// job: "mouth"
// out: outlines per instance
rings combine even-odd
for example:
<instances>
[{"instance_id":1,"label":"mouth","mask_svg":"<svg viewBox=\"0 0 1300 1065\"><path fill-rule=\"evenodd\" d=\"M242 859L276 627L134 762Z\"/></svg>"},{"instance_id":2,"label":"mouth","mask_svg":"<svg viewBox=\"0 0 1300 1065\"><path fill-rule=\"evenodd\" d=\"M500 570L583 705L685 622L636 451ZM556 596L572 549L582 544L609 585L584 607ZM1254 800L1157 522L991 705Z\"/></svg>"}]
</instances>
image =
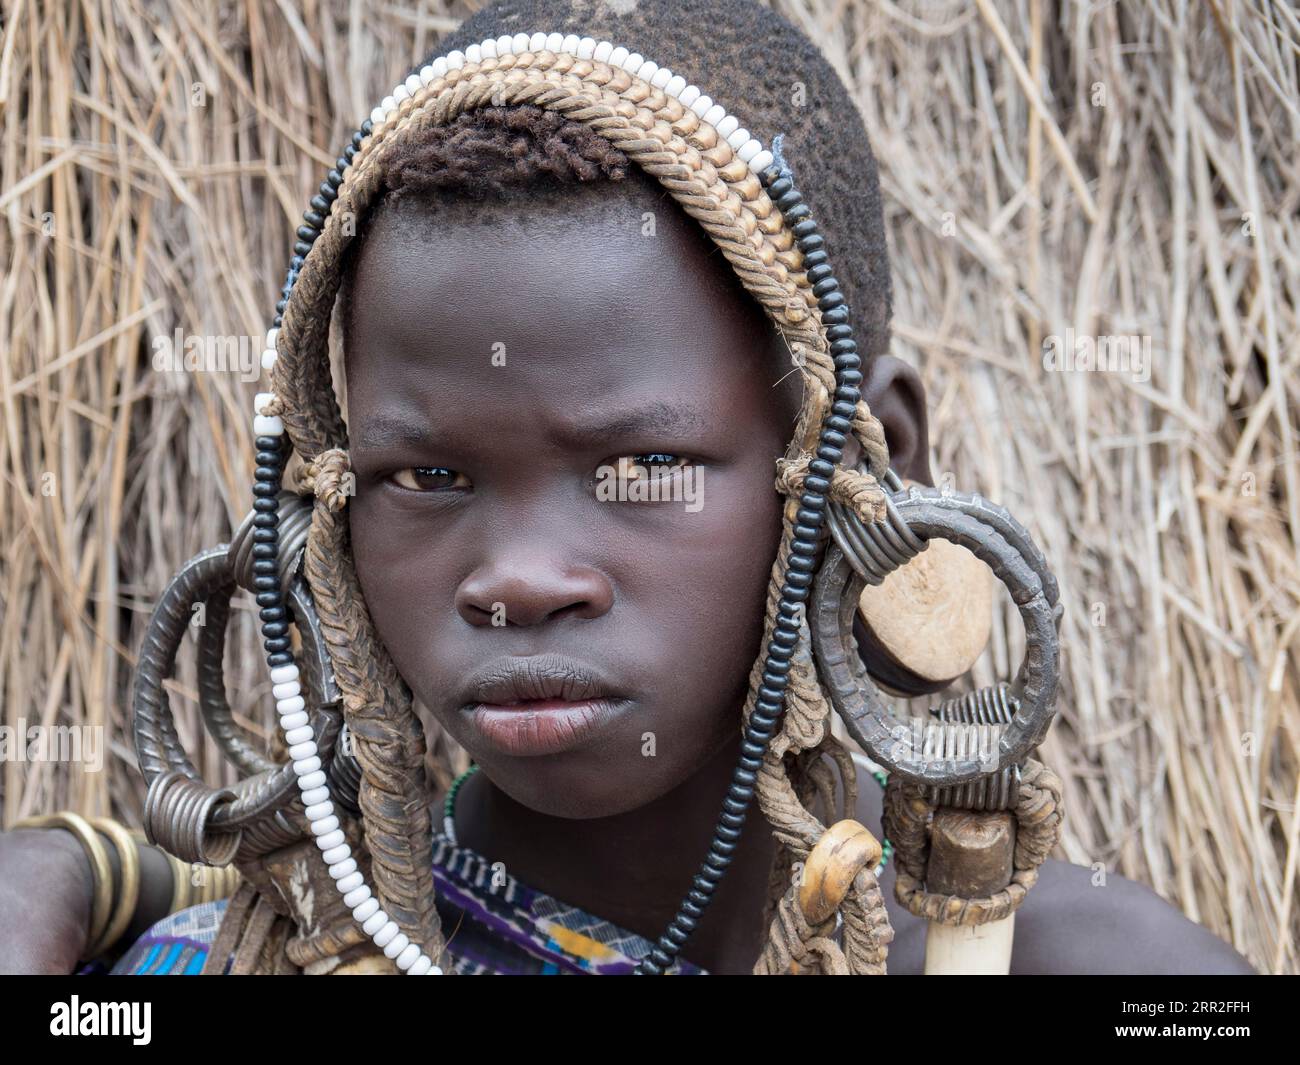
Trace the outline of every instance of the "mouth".
<instances>
[{"instance_id":1,"label":"mouth","mask_svg":"<svg viewBox=\"0 0 1300 1065\"><path fill-rule=\"evenodd\" d=\"M621 696L607 680L591 668L559 655L501 659L478 671L468 682L461 710L484 743L503 755L534 756L560 753L578 748L607 729L631 706L631 700Z\"/></svg>"}]
</instances>

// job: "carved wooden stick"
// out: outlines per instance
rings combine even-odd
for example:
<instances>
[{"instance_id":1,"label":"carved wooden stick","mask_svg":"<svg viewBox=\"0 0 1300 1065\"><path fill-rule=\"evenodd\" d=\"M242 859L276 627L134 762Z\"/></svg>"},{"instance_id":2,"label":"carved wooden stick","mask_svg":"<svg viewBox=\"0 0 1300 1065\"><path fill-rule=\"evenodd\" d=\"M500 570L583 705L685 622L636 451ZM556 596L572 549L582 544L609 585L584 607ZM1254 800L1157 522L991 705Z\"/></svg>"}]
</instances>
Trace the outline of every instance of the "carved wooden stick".
<instances>
[{"instance_id":1,"label":"carved wooden stick","mask_svg":"<svg viewBox=\"0 0 1300 1065\"><path fill-rule=\"evenodd\" d=\"M1007 886L1012 877L1016 827L1014 816L1006 811L981 812L941 807L933 816L926 882L928 891L968 898L988 898ZM926 945L925 974L930 975L1006 975L1009 971L1014 929L1014 913L1002 920L981 925L946 925L930 921Z\"/></svg>"}]
</instances>

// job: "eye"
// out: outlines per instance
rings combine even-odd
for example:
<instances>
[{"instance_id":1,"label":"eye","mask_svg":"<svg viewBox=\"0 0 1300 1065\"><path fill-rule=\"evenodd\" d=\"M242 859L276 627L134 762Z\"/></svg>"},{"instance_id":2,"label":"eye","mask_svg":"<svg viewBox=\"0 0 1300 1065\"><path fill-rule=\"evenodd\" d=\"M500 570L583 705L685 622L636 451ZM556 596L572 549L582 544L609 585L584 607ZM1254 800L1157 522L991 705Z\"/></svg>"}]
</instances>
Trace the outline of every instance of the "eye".
<instances>
[{"instance_id":1,"label":"eye","mask_svg":"<svg viewBox=\"0 0 1300 1065\"><path fill-rule=\"evenodd\" d=\"M406 490L422 492L431 492L472 487L469 479L455 470L443 467L415 467L400 470L391 475L390 479L393 483Z\"/></svg>"},{"instance_id":2,"label":"eye","mask_svg":"<svg viewBox=\"0 0 1300 1065\"><path fill-rule=\"evenodd\" d=\"M620 477L625 480L635 480L670 476L674 471L682 468L691 461L684 457L669 453L645 453L618 457L616 468Z\"/></svg>"},{"instance_id":3,"label":"eye","mask_svg":"<svg viewBox=\"0 0 1300 1065\"><path fill-rule=\"evenodd\" d=\"M673 453L649 452L622 455L601 465L596 472L594 487L597 501L662 504L683 502L689 512L698 511L702 505L701 480L707 463Z\"/></svg>"}]
</instances>

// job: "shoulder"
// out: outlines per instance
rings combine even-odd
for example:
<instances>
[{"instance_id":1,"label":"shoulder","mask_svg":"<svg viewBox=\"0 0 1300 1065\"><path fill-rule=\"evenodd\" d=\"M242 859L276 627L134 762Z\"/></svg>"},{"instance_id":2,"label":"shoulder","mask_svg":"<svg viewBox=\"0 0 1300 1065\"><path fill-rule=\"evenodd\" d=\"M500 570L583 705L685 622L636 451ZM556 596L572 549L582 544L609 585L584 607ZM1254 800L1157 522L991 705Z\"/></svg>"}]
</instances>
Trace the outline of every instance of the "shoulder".
<instances>
[{"instance_id":1,"label":"shoulder","mask_svg":"<svg viewBox=\"0 0 1300 1065\"><path fill-rule=\"evenodd\" d=\"M1016 941L1012 961L1012 972L1028 974L1072 973L1158 975L1248 975L1256 972L1242 955L1208 929L1193 921L1147 886L1106 870L1101 863L1091 867L1050 859L1041 866L1039 879L1016 915Z\"/></svg>"},{"instance_id":2,"label":"shoulder","mask_svg":"<svg viewBox=\"0 0 1300 1065\"><path fill-rule=\"evenodd\" d=\"M111 968L110 975L196 975L201 971L226 909L227 899L221 899L197 905L167 916L150 927Z\"/></svg>"}]
</instances>

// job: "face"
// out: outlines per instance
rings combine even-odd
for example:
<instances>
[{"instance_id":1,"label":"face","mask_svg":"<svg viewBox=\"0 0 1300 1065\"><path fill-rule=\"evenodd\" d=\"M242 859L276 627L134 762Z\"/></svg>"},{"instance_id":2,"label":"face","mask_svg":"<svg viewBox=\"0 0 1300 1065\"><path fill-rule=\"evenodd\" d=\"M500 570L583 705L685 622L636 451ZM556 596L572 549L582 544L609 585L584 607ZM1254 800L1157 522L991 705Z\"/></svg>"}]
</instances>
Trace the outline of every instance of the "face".
<instances>
[{"instance_id":1,"label":"face","mask_svg":"<svg viewBox=\"0 0 1300 1065\"><path fill-rule=\"evenodd\" d=\"M775 464L792 434L798 387L784 345L706 236L670 200L631 180L578 189L535 211L495 212L491 222L410 199L382 208L370 222L354 261L346 343L350 448L358 485L349 509L356 567L366 603L402 677L447 730L510 797L538 811L574 819L609 816L642 806L684 782L738 733L750 669L760 649L766 592L780 534L781 501L773 487ZM654 212L654 235L644 233L646 210Z\"/></svg>"}]
</instances>

